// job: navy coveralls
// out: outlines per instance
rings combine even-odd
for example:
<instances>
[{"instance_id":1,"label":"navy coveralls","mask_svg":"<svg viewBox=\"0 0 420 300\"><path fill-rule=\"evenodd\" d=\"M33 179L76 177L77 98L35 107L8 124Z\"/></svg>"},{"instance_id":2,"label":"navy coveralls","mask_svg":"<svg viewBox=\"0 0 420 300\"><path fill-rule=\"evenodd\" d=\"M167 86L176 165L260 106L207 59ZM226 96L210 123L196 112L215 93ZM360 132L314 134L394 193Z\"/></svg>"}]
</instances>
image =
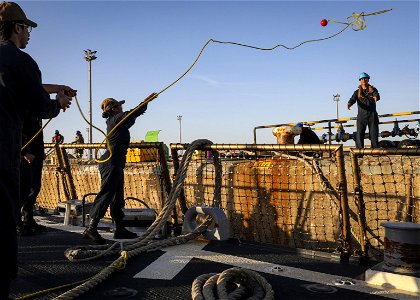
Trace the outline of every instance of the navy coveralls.
<instances>
[{"instance_id":1,"label":"navy coveralls","mask_svg":"<svg viewBox=\"0 0 420 300\"><path fill-rule=\"evenodd\" d=\"M356 147L360 149L364 148L364 142L366 127L369 126L369 137L371 141L371 148L378 148L379 122L378 115L376 109L376 104L371 97L377 96L377 101L381 99L378 91L375 87L371 86L373 91L369 93L368 89L362 90L362 97L358 97L358 90L355 91L352 96L348 102L351 106L352 105L357 102L358 108L357 122L356 143Z\"/></svg>"},{"instance_id":2,"label":"navy coveralls","mask_svg":"<svg viewBox=\"0 0 420 300\"><path fill-rule=\"evenodd\" d=\"M109 205L111 215L117 226L124 216L122 209L124 206L124 170L126 159L126 155L130 140L130 135L129 128L133 126L137 117L144 113L147 108L147 103L135 112L121 124L117 128L109 137L109 146L112 151L112 155L110 159L105 162L99 164L99 169L101 176L101 187L100 191L94 200L94 204L90 211L90 216L92 220L97 222L104 217ZM109 116L106 121L107 127L107 134L111 131L119 121L123 119L130 111L126 111L116 115ZM109 156L108 148L99 160L106 160Z\"/></svg>"},{"instance_id":3,"label":"navy coveralls","mask_svg":"<svg viewBox=\"0 0 420 300\"><path fill-rule=\"evenodd\" d=\"M38 117L53 118L59 114L61 107L57 101L51 101L49 94L43 89L41 74L37 64L29 55L19 49L10 41L0 40L0 47L0 173L0 235L2 239L2 244L0 248L0 257L5 257L2 268L3 278L0 282L0 299L8 297L11 279L17 276L17 237L16 228L20 183L20 173L22 126L25 116L30 114Z\"/></svg>"},{"instance_id":4,"label":"navy coveralls","mask_svg":"<svg viewBox=\"0 0 420 300\"><path fill-rule=\"evenodd\" d=\"M42 172L44 156L44 149L43 132L41 131L39 135L22 151L22 156L26 154L30 154L34 155L34 159L30 164L26 159L22 158L21 162L20 179L21 183L20 190L20 198L21 200L20 205L22 212L21 216L18 210L19 215L18 222L19 225L27 225L32 226L35 222L33 215L33 208L37 197L41 189ZM41 119L29 115L24 121L22 139L22 145L24 145L33 138L38 131L42 128L42 123ZM23 217L23 223L21 218L21 217Z\"/></svg>"}]
</instances>

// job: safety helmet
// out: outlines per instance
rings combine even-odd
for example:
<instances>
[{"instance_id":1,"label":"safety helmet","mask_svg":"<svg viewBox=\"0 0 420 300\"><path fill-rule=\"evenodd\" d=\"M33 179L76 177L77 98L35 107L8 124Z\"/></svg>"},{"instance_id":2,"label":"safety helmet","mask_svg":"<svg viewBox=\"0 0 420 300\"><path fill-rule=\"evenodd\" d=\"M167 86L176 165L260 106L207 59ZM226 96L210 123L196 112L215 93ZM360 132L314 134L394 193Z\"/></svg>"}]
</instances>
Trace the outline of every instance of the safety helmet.
<instances>
[{"instance_id":1,"label":"safety helmet","mask_svg":"<svg viewBox=\"0 0 420 300\"><path fill-rule=\"evenodd\" d=\"M76 134L80 134L82 133L78 130L77 129Z\"/></svg>"},{"instance_id":2,"label":"safety helmet","mask_svg":"<svg viewBox=\"0 0 420 300\"><path fill-rule=\"evenodd\" d=\"M370 77L367 73L363 72L359 75L359 82L362 78L366 78L370 79Z\"/></svg>"},{"instance_id":3,"label":"safety helmet","mask_svg":"<svg viewBox=\"0 0 420 300\"><path fill-rule=\"evenodd\" d=\"M57 130L55 130L55 134L59 134L59 131Z\"/></svg>"},{"instance_id":4,"label":"safety helmet","mask_svg":"<svg viewBox=\"0 0 420 300\"><path fill-rule=\"evenodd\" d=\"M301 127L303 127L303 123L298 123L294 126L299 127L303 128Z\"/></svg>"},{"instance_id":5,"label":"safety helmet","mask_svg":"<svg viewBox=\"0 0 420 300\"><path fill-rule=\"evenodd\" d=\"M125 103L125 100L118 101L113 98L107 98L103 100L101 104L101 108L103 111L104 112L110 111L113 107L118 106L119 106Z\"/></svg>"}]
</instances>

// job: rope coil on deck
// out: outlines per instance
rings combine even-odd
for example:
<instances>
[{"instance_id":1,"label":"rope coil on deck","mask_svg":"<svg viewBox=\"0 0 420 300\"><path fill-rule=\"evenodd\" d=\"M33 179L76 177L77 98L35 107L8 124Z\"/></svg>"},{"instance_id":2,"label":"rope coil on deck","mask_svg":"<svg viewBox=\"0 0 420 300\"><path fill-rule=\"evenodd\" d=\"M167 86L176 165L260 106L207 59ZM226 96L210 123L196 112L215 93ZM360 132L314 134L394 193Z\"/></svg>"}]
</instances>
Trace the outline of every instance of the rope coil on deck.
<instances>
[{"instance_id":1,"label":"rope coil on deck","mask_svg":"<svg viewBox=\"0 0 420 300\"><path fill-rule=\"evenodd\" d=\"M267 280L256 272L251 270L238 268L230 268L219 274L213 273L203 274L195 279L192 285L192 299L197 300L235 299L247 299L260 300L258 299L270 300L274 299L274 292ZM217 291L217 295L215 295L214 291Z\"/></svg>"},{"instance_id":2,"label":"rope coil on deck","mask_svg":"<svg viewBox=\"0 0 420 300\"><path fill-rule=\"evenodd\" d=\"M142 253L157 250L166 247L185 243L200 236L207 228L211 221L209 217L193 231L187 234L171 238L161 241L151 241L155 236L165 225L173 209L180 194L183 183L187 175L188 164L191 160L195 150L203 146L213 143L205 139L200 139L191 143L183 156L178 172L177 172L169 195L168 200L154 222L141 237L135 239L131 242L124 243L124 250L125 254L117 259L97 274L82 284L74 288L55 298L59 300L67 300L76 298L106 279L112 273L117 269L116 266L121 266L130 258ZM119 241L111 245L95 245L87 247L76 247L70 248L65 251L65 255L71 262L80 262L92 260L101 257L113 255L117 255L121 252Z\"/></svg>"}]
</instances>

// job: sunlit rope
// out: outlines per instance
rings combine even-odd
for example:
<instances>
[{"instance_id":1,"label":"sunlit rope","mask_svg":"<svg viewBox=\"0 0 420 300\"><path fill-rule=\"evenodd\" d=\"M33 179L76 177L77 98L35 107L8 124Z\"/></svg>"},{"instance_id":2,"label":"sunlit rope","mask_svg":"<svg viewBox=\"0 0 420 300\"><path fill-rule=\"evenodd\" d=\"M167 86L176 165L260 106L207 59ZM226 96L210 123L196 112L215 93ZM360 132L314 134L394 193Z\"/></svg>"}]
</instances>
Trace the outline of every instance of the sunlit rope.
<instances>
[{"instance_id":1,"label":"sunlit rope","mask_svg":"<svg viewBox=\"0 0 420 300\"><path fill-rule=\"evenodd\" d=\"M196 278L192 284L191 291L192 300L204 300L227 299L251 299L256 300L260 299L267 300L275 300L273 288L266 279L257 272L252 270L235 267L226 270L221 273L210 273L201 275Z\"/></svg>"},{"instance_id":2,"label":"sunlit rope","mask_svg":"<svg viewBox=\"0 0 420 300\"><path fill-rule=\"evenodd\" d=\"M91 278L88 278L86 279L71 283L62 285L56 287L50 288L32 293L16 298L15 300L21 300L28 299L45 294L51 293L51 292L68 287L74 286L75 285L79 285L89 280Z\"/></svg>"},{"instance_id":3,"label":"sunlit rope","mask_svg":"<svg viewBox=\"0 0 420 300\"><path fill-rule=\"evenodd\" d=\"M112 130L108 135L100 129L89 122L84 115L82 111L78 101L77 96L74 96L75 100L76 100L76 104L80 113L82 117L88 125L94 128L102 133L105 137L106 138L102 141L101 145L106 141L107 148L109 151L109 159L112 155L112 151L111 148L109 144L109 140L108 138L110 134L114 129L114 127ZM95 160L98 162L96 159L98 151L99 151L99 147L95 149ZM119 124L120 123L116 124L119 125Z\"/></svg>"},{"instance_id":4,"label":"sunlit rope","mask_svg":"<svg viewBox=\"0 0 420 300\"><path fill-rule=\"evenodd\" d=\"M122 257L121 261L117 261L119 262L113 264L112 266L116 269L121 270L125 269L127 260L127 251L123 250L121 253L121 257Z\"/></svg>"},{"instance_id":5,"label":"sunlit rope","mask_svg":"<svg viewBox=\"0 0 420 300\"><path fill-rule=\"evenodd\" d=\"M362 30L366 28L366 22L364 18L364 17L376 15L388 12L392 10L393 9L386 9L388 10L383 10L367 14L363 13L365 12L357 13L353 12L351 16L347 17L347 22L342 22L334 20L328 20L328 22L332 22L340 24L344 24L351 27L354 31L357 31Z\"/></svg>"},{"instance_id":6,"label":"sunlit rope","mask_svg":"<svg viewBox=\"0 0 420 300\"><path fill-rule=\"evenodd\" d=\"M282 44L278 44L270 48L265 48L233 42L210 39L206 42L189 68L174 81L158 92L150 95L142 102L128 113L122 120L116 124L108 134L106 134L86 120L80 108L76 96L76 103L85 121L91 126L100 131L104 134L105 138L95 152L95 162L102 163L107 161L111 158L112 154L109 144L108 137L115 131L117 127L135 112L143 106L156 98L165 91L174 85L184 77L195 65L198 61L206 47L211 43L227 44L245 47L263 51L271 51L277 48L282 47L288 50L293 50L307 43L316 42L327 40L337 36L349 28L349 27L356 31L362 30L366 28L366 24L365 17L376 15L391 11L393 9L388 9L366 14L364 12L358 13L353 12L351 16L347 17L347 22L342 22L334 20L327 20L330 22L346 25L342 30L330 36L323 38L307 40L291 47L286 46ZM99 160L97 157L98 149L105 141L110 152L108 158L104 160Z\"/></svg>"},{"instance_id":7,"label":"sunlit rope","mask_svg":"<svg viewBox=\"0 0 420 300\"><path fill-rule=\"evenodd\" d=\"M264 51L271 51L277 48L282 47L286 49L291 50L295 49L307 43L323 41L324 40L330 39L342 33L350 27L355 31L362 30L366 27L366 23L364 19L365 16L371 16L384 13L389 11L393 9L389 9L367 14L363 12L359 14L354 13L346 19L349 22L341 22L333 20L329 22L333 22L346 25L343 29L336 33L330 36L323 38L308 40L300 43L292 47L289 47L282 44L275 45L274 47L269 48L265 48L249 45L233 42L210 39L206 42L193 62L187 70L180 76L174 81L157 93L151 95L147 98L128 114L118 123L115 126L110 132L107 137L127 118L133 113L144 105L150 102L156 98L165 91L174 85L184 77L195 65L198 61L205 48L212 42L214 43L235 45ZM95 155L95 160L98 162L103 162L111 158L111 154L106 160L102 161L97 160ZM353 18L353 21L349 21Z\"/></svg>"},{"instance_id":8,"label":"sunlit rope","mask_svg":"<svg viewBox=\"0 0 420 300\"><path fill-rule=\"evenodd\" d=\"M52 119L49 119L41 129L21 148L21 152L22 151L31 144L34 139L39 135Z\"/></svg>"},{"instance_id":9,"label":"sunlit rope","mask_svg":"<svg viewBox=\"0 0 420 300\"><path fill-rule=\"evenodd\" d=\"M155 235L163 229L172 211L180 194L187 175L188 166L192 159L195 150L213 143L209 140L201 139L192 142L186 150L181 161L180 166L175 176L172 187L165 205L155 220L141 236L129 242L125 242L124 245L118 242L113 243L109 249L107 245L94 245L79 247L79 246L70 248L65 251L65 255L71 262L83 262L118 253L120 250L115 246L120 245L122 250L120 255L115 261L79 286L74 288L55 298L57 300L68 300L76 298L106 279L112 273L119 269L124 268L127 260L142 253L161 249L165 247L183 244L198 237L204 233L211 224L212 218L208 216L193 231L176 237L171 237L167 239L154 241Z\"/></svg>"}]
</instances>

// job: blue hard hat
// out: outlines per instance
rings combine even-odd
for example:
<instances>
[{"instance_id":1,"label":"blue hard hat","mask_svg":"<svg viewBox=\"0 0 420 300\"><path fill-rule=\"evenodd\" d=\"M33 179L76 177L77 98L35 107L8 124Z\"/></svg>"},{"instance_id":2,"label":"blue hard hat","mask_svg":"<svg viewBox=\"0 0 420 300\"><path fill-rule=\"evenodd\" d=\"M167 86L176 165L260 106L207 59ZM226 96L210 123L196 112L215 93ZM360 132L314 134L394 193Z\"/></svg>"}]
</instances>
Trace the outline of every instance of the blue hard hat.
<instances>
[{"instance_id":1,"label":"blue hard hat","mask_svg":"<svg viewBox=\"0 0 420 300\"><path fill-rule=\"evenodd\" d=\"M82 133L78 130L77 132L76 130L76 134L80 134Z\"/></svg>"},{"instance_id":2,"label":"blue hard hat","mask_svg":"<svg viewBox=\"0 0 420 300\"><path fill-rule=\"evenodd\" d=\"M298 123L294 126L299 127L303 127L303 123Z\"/></svg>"},{"instance_id":3,"label":"blue hard hat","mask_svg":"<svg viewBox=\"0 0 420 300\"><path fill-rule=\"evenodd\" d=\"M58 134L60 132L57 130L55 130L55 134Z\"/></svg>"},{"instance_id":4,"label":"blue hard hat","mask_svg":"<svg viewBox=\"0 0 420 300\"><path fill-rule=\"evenodd\" d=\"M367 73L363 72L359 75L359 82L362 78L366 78L370 79L370 77Z\"/></svg>"}]
</instances>

